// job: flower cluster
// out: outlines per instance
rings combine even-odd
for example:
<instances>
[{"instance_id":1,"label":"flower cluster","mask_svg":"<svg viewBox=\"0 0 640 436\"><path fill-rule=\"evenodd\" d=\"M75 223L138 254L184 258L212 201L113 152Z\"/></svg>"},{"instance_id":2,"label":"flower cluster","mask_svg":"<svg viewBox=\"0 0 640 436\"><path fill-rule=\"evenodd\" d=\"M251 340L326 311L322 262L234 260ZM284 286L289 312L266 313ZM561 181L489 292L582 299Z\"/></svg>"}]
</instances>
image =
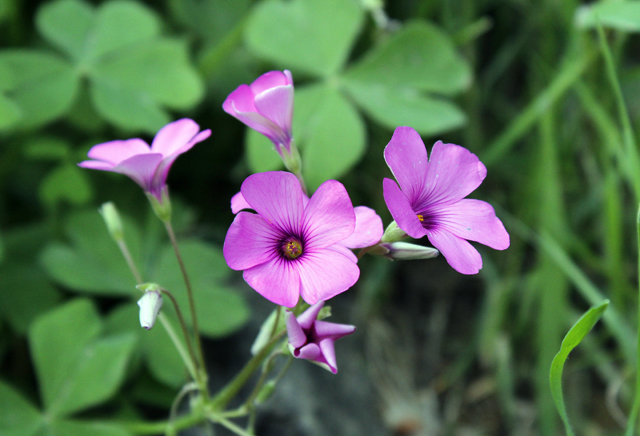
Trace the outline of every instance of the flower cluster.
<instances>
[{"instance_id":1,"label":"flower cluster","mask_svg":"<svg viewBox=\"0 0 640 436\"><path fill-rule=\"evenodd\" d=\"M289 311L285 317L292 355L319 363L335 373L337 369L333 341L356 331L354 326L330 323L316 319L324 302L352 287L361 275L354 249L394 259L430 259L441 253L453 268L463 274L477 274L483 265L480 254L468 241L474 241L502 251L509 246L509 236L491 205L483 201L465 198L483 182L487 171L476 155L459 145L436 142L429 157L419 134L411 127L397 127L384 152L384 157L396 180L383 179L383 196L394 220L383 234L382 221L375 211L365 206L354 207L345 187L339 181L327 180L309 198L300 171L300 160L293 140L292 125L294 90L292 75L288 70L267 72L249 85L241 85L227 97L223 105L225 111L271 140L290 172L269 172L250 175L243 182L239 193L231 199L231 210L235 215L224 240L223 253L229 268L243 271L244 280L260 294L277 305L293 308L303 301L311 306L297 318ZM150 146L140 138L96 144L88 153L90 160L79 163L82 167L121 173L131 177L157 203L169 202L166 184L168 171L177 157L210 136L210 130L200 131L198 124L188 119L182 119L161 128ZM140 301L144 316L143 325L150 326L161 305L159 294L147 293ZM400 241L407 237L419 239L425 236L435 248Z\"/></svg>"}]
</instances>

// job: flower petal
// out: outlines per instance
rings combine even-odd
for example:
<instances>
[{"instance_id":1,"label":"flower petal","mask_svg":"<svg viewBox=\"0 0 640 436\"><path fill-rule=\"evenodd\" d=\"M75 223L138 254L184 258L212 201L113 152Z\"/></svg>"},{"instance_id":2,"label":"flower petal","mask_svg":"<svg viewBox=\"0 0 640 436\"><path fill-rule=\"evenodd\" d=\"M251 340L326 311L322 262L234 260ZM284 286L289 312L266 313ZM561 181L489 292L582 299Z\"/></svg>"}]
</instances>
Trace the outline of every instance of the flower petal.
<instances>
[{"instance_id":1,"label":"flower petal","mask_svg":"<svg viewBox=\"0 0 640 436\"><path fill-rule=\"evenodd\" d=\"M304 230L306 237L307 248L314 249L327 247L349 237L355 230L355 215L353 206L346 190L342 184L334 180L330 180L323 183L314 193L304 211Z\"/></svg>"},{"instance_id":2,"label":"flower petal","mask_svg":"<svg viewBox=\"0 0 640 436\"><path fill-rule=\"evenodd\" d=\"M438 209L439 219L444 229L461 238L481 243L495 249L503 250L509 247L510 243L510 238L500 219L496 217L495 211L491 205L483 201L471 199L463 199L453 204L442 206Z\"/></svg>"},{"instance_id":3,"label":"flower petal","mask_svg":"<svg viewBox=\"0 0 640 436\"><path fill-rule=\"evenodd\" d=\"M252 209L252 207L247 203L242 194L242 192L239 192L233 196L231 200L231 207L232 213L234 213L235 214L244 209Z\"/></svg>"},{"instance_id":4,"label":"flower petal","mask_svg":"<svg viewBox=\"0 0 640 436\"><path fill-rule=\"evenodd\" d=\"M267 90L276 87L290 85L289 79L290 75L287 77L284 72L279 71L271 71L263 74L254 81L250 86L251 89L255 96Z\"/></svg>"},{"instance_id":5,"label":"flower petal","mask_svg":"<svg viewBox=\"0 0 640 436\"><path fill-rule=\"evenodd\" d=\"M379 241L383 234L383 224L381 219L374 210L365 206L359 206L354 208L355 218L355 230L349 237L337 243L348 248L362 248L374 245Z\"/></svg>"},{"instance_id":6,"label":"flower petal","mask_svg":"<svg viewBox=\"0 0 640 436\"><path fill-rule=\"evenodd\" d=\"M356 327L352 325L341 324L318 320L315 323L315 330L318 337L322 339L326 338L330 338L336 340L355 332Z\"/></svg>"},{"instance_id":7,"label":"flower petal","mask_svg":"<svg viewBox=\"0 0 640 436\"><path fill-rule=\"evenodd\" d=\"M411 204L420 197L423 191L427 172L428 160L427 152L424 144L419 134L413 129L409 127L397 127L390 141L384 151L385 160L406 196Z\"/></svg>"},{"instance_id":8,"label":"flower petal","mask_svg":"<svg viewBox=\"0 0 640 436\"><path fill-rule=\"evenodd\" d=\"M452 234L445 230L428 230L428 237L431 243L440 251L447 261L454 269L463 274L477 274L482 267L482 260L480 255L476 249L467 241Z\"/></svg>"},{"instance_id":9,"label":"flower petal","mask_svg":"<svg viewBox=\"0 0 640 436\"><path fill-rule=\"evenodd\" d=\"M425 193L419 201L411 204L417 210L422 209L417 203L426 203L430 204L441 203L452 203L465 197L476 189L485 178L487 170L477 156L465 148L454 144L444 144L438 140L433 148L429 162L425 185Z\"/></svg>"},{"instance_id":10,"label":"flower petal","mask_svg":"<svg viewBox=\"0 0 640 436\"><path fill-rule=\"evenodd\" d=\"M109 162L115 165L133 156L141 154L147 154L151 152L147 143L141 139L135 138L134 139L124 140L117 140L95 145L89 150L88 155L89 158Z\"/></svg>"},{"instance_id":11,"label":"flower petal","mask_svg":"<svg viewBox=\"0 0 640 436\"><path fill-rule=\"evenodd\" d=\"M147 153L133 156L121 162L114 167L112 171L127 175L135 181L147 192L151 192L152 188L152 181L157 168L162 159L162 154L158 153Z\"/></svg>"},{"instance_id":12,"label":"flower petal","mask_svg":"<svg viewBox=\"0 0 640 436\"><path fill-rule=\"evenodd\" d=\"M165 158L173 154L192 140L199 133L199 127L196 122L188 118L184 118L168 124L159 130L154 139L151 146L152 152L158 153L162 153Z\"/></svg>"},{"instance_id":13,"label":"flower petal","mask_svg":"<svg viewBox=\"0 0 640 436\"><path fill-rule=\"evenodd\" d=\"M237 117L237 111L244 112L257 112L254 103L254 94L249 85L242 84L226 98L223 104L223 110L232 116Z\"/></svg>"},{"instance_id":14,"label":"flower petal","mask_svg":"<svg viewBox=\"0 0 640 436\"><path fill-rule=\"evenodd\" d=\"M314 343L308 343L298 350L294 350L294 356L298 358L316 361L317 359L321 357L321 353L320 349L318 345Z\"/></svg>"},{"instance_id":15,"label":"flower petal","mask_svg":"<svg viewBox=\"0 0 640 436\"><path fill-rule=\"evenodd\" d=\"M280 127L281 127L287 137L290 137L294 98L294 90L292 85L280 86L269 89L256 95L254 102L256 108L260 114Z\"/></svg>"},{"instance_id":16,"label":"flower petal","mask_svg":"<svg viewBox=\"0 0 640 436\"><path fill-rule=\"evenodd\" d=\"M383 181L383 193L385 201L390 212L399 227L411 237L418 239L426 235L427 233L410 204L408 199L393 180L386 178Z\"/></svg>"},{"instance_id":17,"label":"flower petal","mask_svg":"<svg viewBox=\"0 0 640 436\"><path fill-rule=\"evenodd\" d=\"M303 299L311 305L323 300L327 300L348 289L357 282L360 272L355 260L355 256L347 249L339 245L329 247L315 251L307 251L298 260L297 265L300 276L301 286L300 292Z\"/></svg>"},{"instance_id":18,"label":"flower petal","mask_svg":"<svg viewBox=\"0 0 640 436\"><path fill-rule=\"evenodd\" d=\"M267 118L256 112L247 112L238 110L235 114L235 117L252 129L266 136L278 147L281 144L285 144L289 139L287 135L282 128ZM280 151L277 147L276 150L280 153Z\"/></svg>"},{"instance_id":19,"label":"flower petal","mask_svg":"<svg viewBox=\"0 0 640 436\"><path fill-rule=\"evenodd\" d=\"M227 263L231 269L238 270L244 270L266 262L277 256L273 246L280 237L276 230L271 226L260 216L249 212L242 212L237 214L226 235L223 247L223 254Z\"/></svg>"},{"instance_id":20,"label":"flower petal","mask_svg":"<svg viewBox=\"0 0 640 436\"><path fill-rule=\"evenodd\" d=\"M290 345L291 344L294 348L300 348L307 342L307 338L302 328L293 313L289 311L286 311L286 326Z\"/></svg>"},{"instance_id":21,"label":"flower petal","mask_svg":"<svg viewBox=\"0 0 640 436\"><path fill-rule=\"evenodd\" d=\"M276 304L290 308L295 306L298 302L300 289L300 275L294 263L279 257L275 257L267 262L245 270L243 276L245 280L250 286L264 297Z\"/></svg>"},{"instance_id":22,"label":"flower petal","mask_svg":"<svg viewBox=\"0 0 640 436\"><path fill-rule=\"evenodd\" d=\"M333 374L337 374L337 363L335 355L334 340L332 339L324 339L319 342L320 349L323 357L330 370Z\"/></svg>"},{"instance_id":23,"label":"flower petal","mask_svg":"<svg viewBox=\"0 0 640 436\"><path fill-rule=\"evenodd\" d=\"M115 165L112 163L102 161L94 160L89 160L78 163L77 165L83 168L108 171L112 171Z\"/></svg>"},{"instance_id":24,"label":"flower petal","mask_svg":"<svg viewBox=\"0 0 640 436\"><path fill-rule=\"evenodd\" d=\"M242 195L250 206L255 210L269 223L276 226L288 234L299 235L304 210L303 205L303 193L298 179L292 173L277 171L254 174L246 178L241 187Z\"/></svg>"},{"instance_id":25,"label":"flower petal","mask_svg":"<svg viewBox=\"0 0 640 436\"><path fill-rule=\"evenodd\" d=\"M307 309L301 314L297 318L298 322L303 329L309 329L316 320L320 311L324 305L325 301L319 301L319 302L311 306Z\"/></svg>"}]
</instances>

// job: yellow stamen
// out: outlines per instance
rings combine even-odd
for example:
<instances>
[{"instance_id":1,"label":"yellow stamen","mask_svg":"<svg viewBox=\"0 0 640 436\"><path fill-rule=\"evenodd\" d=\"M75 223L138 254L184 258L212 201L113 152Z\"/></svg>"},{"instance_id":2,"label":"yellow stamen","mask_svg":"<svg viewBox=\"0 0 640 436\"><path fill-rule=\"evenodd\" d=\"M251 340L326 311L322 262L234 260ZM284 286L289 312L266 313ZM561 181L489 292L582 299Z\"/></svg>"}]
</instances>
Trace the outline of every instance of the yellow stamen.
<instances>
[{"instance_id":1,"label":"yellow stamen","mask_svg":"<svg viewBox=\"0 0 640 436\"><path fill-rule=\"evenodd\" d=\"M417 216L420 221L420 222L424 222L424 216L419 214Z\"/></svg>"},{"instance_id":2,"label":"yellow stamen","mask_svg":"<svg viewBox=\"0 0 640 436\"><path fill-rule=\"evenodd\" d=\"M295 259L302 254L302 247L300 242L294 239L290 239L285 241L282 247L283 254L290 259Z\"/></svg>"}]
</instances>

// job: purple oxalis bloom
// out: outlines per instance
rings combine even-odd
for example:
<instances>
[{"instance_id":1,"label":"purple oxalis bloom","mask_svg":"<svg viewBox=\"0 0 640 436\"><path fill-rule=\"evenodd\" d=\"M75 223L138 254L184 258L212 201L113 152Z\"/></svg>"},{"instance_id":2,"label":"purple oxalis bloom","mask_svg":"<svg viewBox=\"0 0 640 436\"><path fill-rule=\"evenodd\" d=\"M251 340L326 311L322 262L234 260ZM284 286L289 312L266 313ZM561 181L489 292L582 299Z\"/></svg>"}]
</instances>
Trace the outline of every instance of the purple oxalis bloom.
<instances>
[{"instance_id":1,"label":"purple oxalis bloom","mask_svg":"<svg viewBox=\"0 0 640 436\"><path fill-rule=\"evenodd\" d=\"M127 175L142 187L144 191L153 195L162 203L162 193L165 187L167 175L171 166L177 157L191 148L197 143L207 139L212 132L208 129L200 132L198 124L193 120L184 118L168 124L159 130L150 146L141 139L117 140L99 144L92 147L88 153L88 157L92 159L79 163L79 167L115 172Z\"/></svg>"},{"instance_id":2,"label":"purple oxalis bloom","mask_svg":"<svg viewBox=\"0 0 640 436\"><path fill-rule=\"evenodd\" d=\"M226 98L223 104L224 111L235 117L251 128L266 136L273 142L278 153L282 155L281 145L289 152L292 133L291 125L292 121L294 96L293 80L290 71L284 69L284 72L273 71L263 74L250 85L242 84Z\"/></svg>"},{"instance_id":3,"label":"purple oxalis bloom","mask_svg":"<svg viewBox=\"0 0 640 436\"><path fill-rule=\"evenodd\" d=\"M292 312L287 311L286 316L286 325L289 338L289 343L294 357L313 361L328 369L333 373L337 373L337 366L334 347L334 342L339 339L354 332L356 330L355 326L350 325L340 324L317 320L318 314L324 305L324 301L320 301L310 307L304 312L296 318Z\"/></svg>"},{"instance_id":4,"label":"purple oxalis bloom","mask_svg":"<svg viewBox=\"0 0 640 436\"><path fill-rule=\"evenodd\" d=\"M509 236L502 223L496 216L493 207L484 201L464 198L478 187L486 176L486 168L479 160L477 156L461 146L436 142L429 160L423 141L415 130L409 127L398 127L384 152L385 159L401 188L393 180L385 179L383 184L385 201L397 225L411 237L420 238L426 235L454 269L463 274L475 274L482 268L481 254L467 241L475 241L499 250L507 249L510 243Z\"/></svg>"},{"instance_id":5,"label":"purple oxalis bloom","mask_svg":"<svg viewBox=\"0 0 640 436\"><path fill-rule=\"evenodd\" d=\"M356 255L338 243L354 233L355 223L355 212L344 185L332 179L322 184L307 202L297 178L291 173L277 171L251 175L243 183L241 189L242 196L247 205L258 213L239 212L228 230L223 247L223 253L229 267L235 270L244 270L243 276L249 285L267 299L282 306L291 307L296 305L300 296L310 305L328 299L350 288L359 277Z\"/></svg>"}]
</instances>

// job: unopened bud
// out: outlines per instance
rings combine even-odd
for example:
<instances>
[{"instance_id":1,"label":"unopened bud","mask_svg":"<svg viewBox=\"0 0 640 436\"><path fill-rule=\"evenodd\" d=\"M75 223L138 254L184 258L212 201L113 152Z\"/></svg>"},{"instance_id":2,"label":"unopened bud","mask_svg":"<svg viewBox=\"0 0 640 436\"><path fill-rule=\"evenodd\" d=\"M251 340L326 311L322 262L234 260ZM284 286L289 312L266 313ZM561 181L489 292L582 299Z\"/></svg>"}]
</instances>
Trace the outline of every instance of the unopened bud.
<instances>
[{"instance_id":1,"label":"unopened bud","mask_svg":"<svg viewBox=\"0 0 640 436\"><path fill-rule=\"evenodd\" d=\"M142 327L148 330L152 328L155 322L157 316L162 306L163 301L162 300L161 291L156 290L145 291L145 294L139 299L137 303L140 308L140 323Z\"/></svg>"},{"instance_id":2,"label":"unopened bud","mask_svg":"<svg viewBox=\"0 0 640 436\"><path fill-rule=\"evenodd\" d=\"M113 202L108 202L103 204L99 209L99 212L104 220L110 235L115 241L122 241L124 237L123 233L123 229L122 222L116 207Z\"/></svg>"},{"instance_id":3,"label":"unopened bud","mask_svg":"<svg viewBox=\"0 0 640 436\"><path fill-rule=\"evenodd\" d=\"M395 221L392 221L387 227L380 241L385 243L390 242L394 242L399 241L403 239L407 236L406 232L399 227Z\"/></svg>"},{"instance_id":4,"label":"unopened bud","mask_svg":"<svg viewBox=\"0 0 640 436\"><path fill-rule=\"evenodd\" d=\"M395 242L391 243L381 243L372 248L369 253L374 255L383 256L393 260L407 260L430 259L438 256L439 252L436 248L422 246L405 242Z\"/></svg>"}]
</instances>

